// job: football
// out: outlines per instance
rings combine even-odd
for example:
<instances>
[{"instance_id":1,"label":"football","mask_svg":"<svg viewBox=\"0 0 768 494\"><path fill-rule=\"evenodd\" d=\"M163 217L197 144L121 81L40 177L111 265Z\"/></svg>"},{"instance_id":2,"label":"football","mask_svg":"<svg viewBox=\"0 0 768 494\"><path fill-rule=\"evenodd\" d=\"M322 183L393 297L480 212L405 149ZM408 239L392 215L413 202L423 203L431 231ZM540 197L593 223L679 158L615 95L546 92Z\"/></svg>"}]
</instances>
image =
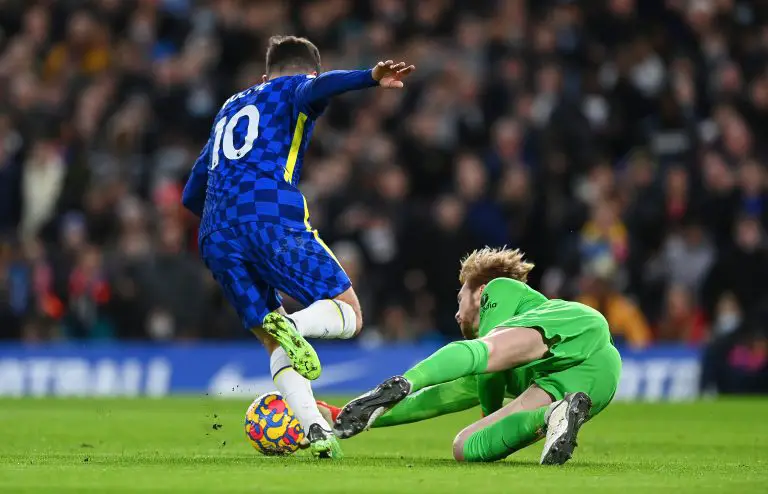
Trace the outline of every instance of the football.
<instances>
[{"instance_id":1,"label":"football","mask_svg":"<svg viewBox=\"0 0 768 494\"><path fill-rule=\"evenodd\" d=\"M245 421L245 433L250 444L257 450L263 454L272 456L292 454L299 449L299 445L305 436L304 432L299 422L288 405L277 391L265 394L254 400L246 412Z\"/></svg>"}]
</instances>

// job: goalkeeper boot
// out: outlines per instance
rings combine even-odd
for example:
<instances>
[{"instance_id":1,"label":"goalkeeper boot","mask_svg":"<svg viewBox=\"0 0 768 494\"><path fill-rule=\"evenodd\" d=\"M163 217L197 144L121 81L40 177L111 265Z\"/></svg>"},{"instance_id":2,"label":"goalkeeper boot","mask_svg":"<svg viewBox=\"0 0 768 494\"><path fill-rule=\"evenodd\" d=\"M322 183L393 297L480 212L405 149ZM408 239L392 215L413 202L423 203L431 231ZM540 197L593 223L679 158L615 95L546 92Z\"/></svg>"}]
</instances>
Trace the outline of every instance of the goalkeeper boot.
<instances>
[{"instance_id":1,"label":"goalkeeper boot","mask_svg":"<svg viewBox=\"0 0 768 494\"><path fill-rule=\"evenodd\" d=\"M592 405L591 400L587 394L582 392L566 394L564 398L550 405L545 416L547 427L546 438L540 461L541 465L562 465L570 459L577 444L577 435L580 428L587 419Z\"/></svg>"},{"instance_id":2,"label":"goalkeeper boot","mask_svg":"<svg viewBox=\"0 0 768 494\"><path fill-rule=\"evenodd\" d=\"M310 425L307 437L309 441L312 454L320 458L339 459L343 457L343 453L339 444L338 440L332 431L324 429L320 424L316 423Z\"/></svg>"},{"instance_id":3,"label":"goalkeeper boot","mask_svg":"<svg viewBox=\"0 0 768 494\"><path fill-rule=\"evenodd\" d=\"M402 376L395 376L384 381L373 390L353 400L343 407L335 421L334 430L337 436L343 439L351 437L370 428L377 418L410 394L411 385L407 379Z\"/></svg>"},{"instance_id":4,"label":"goalkeeper boot","mask_svg":"<svg viewBox=\"0 0 768 494\"><path fill-rule=\"evenodd\" d=\"M262 328L265 332L274 338L286 352L296 372L309 380L315 380L321 375L321 365L319 359L315 350L299 332L291 320L278 312L275 311L268 314L263 321Z\"/></svg>"}]
</instances>

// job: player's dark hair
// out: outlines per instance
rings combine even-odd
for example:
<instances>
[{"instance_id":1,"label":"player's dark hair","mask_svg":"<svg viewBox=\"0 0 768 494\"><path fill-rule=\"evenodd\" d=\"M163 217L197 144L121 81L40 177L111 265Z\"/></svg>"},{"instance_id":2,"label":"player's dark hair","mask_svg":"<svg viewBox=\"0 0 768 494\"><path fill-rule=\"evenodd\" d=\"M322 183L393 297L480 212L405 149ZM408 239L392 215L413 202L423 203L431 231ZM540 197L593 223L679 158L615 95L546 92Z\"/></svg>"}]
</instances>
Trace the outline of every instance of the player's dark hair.
<instances>
[{"instance_id":1,"label":"player's dark hair","mask_svg":"<svg viewBox=\"0 0 768 494\"><path fill-rule=\"evenodd\" d=\"M319 72L321 67L321 60L318 48L306 38L293 36L274 36L270 38L266 56L266 73L268 78L274 73L281 73L290 71L309 72L315 71Z\"/></svg>"}]
</instances>

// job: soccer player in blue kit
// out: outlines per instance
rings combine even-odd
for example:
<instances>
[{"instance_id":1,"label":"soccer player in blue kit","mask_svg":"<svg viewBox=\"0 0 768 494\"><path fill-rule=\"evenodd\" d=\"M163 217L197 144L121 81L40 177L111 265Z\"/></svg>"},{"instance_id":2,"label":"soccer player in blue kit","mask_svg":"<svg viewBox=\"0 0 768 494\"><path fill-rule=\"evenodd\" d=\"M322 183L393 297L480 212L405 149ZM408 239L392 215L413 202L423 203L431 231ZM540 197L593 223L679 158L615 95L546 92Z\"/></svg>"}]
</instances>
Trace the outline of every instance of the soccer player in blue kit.
<instances>
[{"instance_id":1,"label":"soccer player in blue kit","mask_svg":"<svg viewBox=\"0 0 768 494\"><path fill-rule=\"evenodd\" d=\"M338 443L317 408L309 382L320 376L321 368L317 354L305 338L351 338L361 330L362 318L359 302L348 277L333 254L310 225L306 200L297 187L305 153L316 119L322 114L332 96L368 87L403 88L402 79L415 69L403 63L380 62L370 70L332 71L321 74L320 54L316 46L302 37L271 37L266 56L266 72L261 83L232 96L224 104L216 117L211 136L194 165L183 194L183 204L201 218L199 246L202 259L239 315L244 326L257 336L270 354L270 368L275 384L302 424L311 449L315 456L337 458L342 455ZM305 308L288 316L282 307L278 289L299 301Z\"/></svg>"}]
</instances>

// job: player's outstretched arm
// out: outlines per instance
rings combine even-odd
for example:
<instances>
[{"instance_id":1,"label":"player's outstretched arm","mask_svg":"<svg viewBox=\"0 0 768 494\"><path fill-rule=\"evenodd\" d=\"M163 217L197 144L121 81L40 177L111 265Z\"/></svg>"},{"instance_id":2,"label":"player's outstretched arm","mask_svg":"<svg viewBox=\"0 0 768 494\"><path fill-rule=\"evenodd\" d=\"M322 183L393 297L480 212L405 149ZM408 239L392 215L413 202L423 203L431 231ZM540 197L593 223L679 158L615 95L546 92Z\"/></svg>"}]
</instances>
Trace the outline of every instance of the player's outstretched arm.
<instances>
[{"instance_id":1,"label":"player's outstretched arm","mask_svg":"<svg viewBox=\"0 0 768 494\"><path fill-rule=\"evenodd\" d=\"M337 70L326 72L316 77L308 79L297 87L296 92L297 100L300 106L317 109L323 108L331 97L350 91L379 86L389 89L403 88L403 79L416 69L413 65L407 65L403 62L397 63L390 60L384 62L380 62L370 70Z\"/></svg>"},{"instance_id":2,"label":"player's outstretched arm","mask_svg":"<svg viewBox=\"0 0 768 494\"><path fill-rule=\"evenodd\" d=\"M194 165L191 172L182 194L182 202L185 207L199 217L202 216L206 193L208 170L208 165L211 160L211 141L210 138L208 142L204 147Z\"/></svg>"}]
</instances>

